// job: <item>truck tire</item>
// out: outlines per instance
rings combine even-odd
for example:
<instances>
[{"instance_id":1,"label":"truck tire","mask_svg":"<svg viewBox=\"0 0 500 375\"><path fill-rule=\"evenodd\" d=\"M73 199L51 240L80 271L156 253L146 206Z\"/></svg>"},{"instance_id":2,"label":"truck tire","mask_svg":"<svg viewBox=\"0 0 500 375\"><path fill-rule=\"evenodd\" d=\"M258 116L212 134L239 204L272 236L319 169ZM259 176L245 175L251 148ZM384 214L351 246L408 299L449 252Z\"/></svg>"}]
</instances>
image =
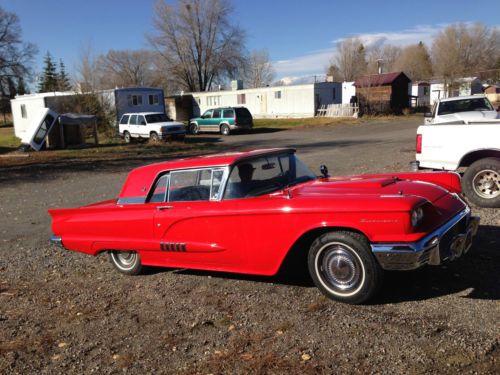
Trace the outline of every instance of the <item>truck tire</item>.
<instances>
[{"instance_id":1,"label":"truck tire","mask_svg":"<svg viewBox=\"0 0 500 375\"><path fill-rule=\"evenodd\" d=\"M500 208L500 158L485 158L477 161L470 165L466 170L462 179L462 190L466 197L474 204L480 207L495 208Z\"/></svg>"}]
</instances>

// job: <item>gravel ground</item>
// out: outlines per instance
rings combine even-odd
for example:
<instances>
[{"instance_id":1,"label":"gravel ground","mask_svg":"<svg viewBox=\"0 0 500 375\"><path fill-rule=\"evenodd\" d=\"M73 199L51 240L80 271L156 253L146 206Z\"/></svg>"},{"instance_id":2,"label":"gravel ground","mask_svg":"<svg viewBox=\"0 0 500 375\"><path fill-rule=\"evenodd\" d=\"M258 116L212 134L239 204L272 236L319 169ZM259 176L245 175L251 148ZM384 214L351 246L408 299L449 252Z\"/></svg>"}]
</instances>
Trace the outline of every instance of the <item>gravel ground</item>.
<instances>
[{"instance_id":1,"label":"gravel ground","mask_svg":"<svg viewBox=\"0 0 500 375\"><path fill-rule=\"evenodd\" d=\"M2 170L0 220L0 374L145 374L256 374L425 373L454 374L459 373L498 374L500 369L500 283L500 210L473 208L482 220L476 243L465 257L443 266L402 273L388 273L382 292L370 306L351 306L326 300L313 285L306 273L299 269L292 274L268 278L172 269L150 269L147 274L136 277L123 276L114 271L105 256L95 258L49 246L50 224L47 208L79 205L115 197L133 163L129 161L81 166L54 168L47 166ZM353 163L334 168L338 173L402 170L412 158L412 140L407 138L390 152L381 155L379 143L365 143L362 157L357 146L343 148L343 155ZM302 153L298 143L298 150L308 164L314 167L322 156L308 148ZM296 130L279 132L289 139L306 135ZM307 133L325 139L325 130L308 129ZM386 162L370 163L366 155L373 155ZM364 125L348 134L365 133L368 128ZM340 129L331 136L350 131Z\"/></svg>"}]
</instances>

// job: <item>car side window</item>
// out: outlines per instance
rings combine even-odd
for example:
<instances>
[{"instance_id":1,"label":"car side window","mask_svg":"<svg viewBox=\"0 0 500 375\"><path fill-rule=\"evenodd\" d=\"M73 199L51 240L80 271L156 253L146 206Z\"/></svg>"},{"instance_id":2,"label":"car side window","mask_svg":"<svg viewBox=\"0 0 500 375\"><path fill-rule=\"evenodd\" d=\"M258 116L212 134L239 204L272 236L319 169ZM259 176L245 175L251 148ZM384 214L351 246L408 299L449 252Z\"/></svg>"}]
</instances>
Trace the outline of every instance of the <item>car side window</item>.
<instances>
[{"instance_id":1,"label":"car side window","mask_svg":"<svg viewBox=\"0 0 500 375\"><path fill-rule=\"evenodd\" d=\"M213 111L212 119L213 118L220 118L221 116L221 110L219 109L217 109Z\"/></svg>"},{"instance_id":2,"label":"car side window","mask_svg":"<svg viewBox=\"0 0 500 375\"><path fill-rule=\"evenodd\" d=\"M223 113L223 118L234 118L235 116L234 110L230 109L228 110L224 110Z\"/></svg>"},{"instance_id":3,"label":"car side window","mask_svg":"<svg viewBox=\"0 0 500 375\"><path fill-rule=\"evenodd\" d=\"M145 116L140 115L138 117L137 115L137 120L139 125L146 125L146 121L144 117Z\"/></svg>"},{"instance_id":4,"label":"car side window","mask_svg":"<svg viewBox=\"0 0 500 375\"><path fill-rule=\"evenodd\" d=\"M129 124L132 125L136 125L138 124L137 119L138 116L136 115L132 115L130 119L130 120Z\"/></svg>"},{"instance_id":5,"label":"car side window","mask_svg":"<svg viewBox=\"0 0 500 375\"><path fill-rule=\"evenodd\" d=\"M208 118L212 118L212 110L210 110L206 111L203 115L202 118L206 119Z\"/></svg>"},{"instance_id":6,"label":"car side window","mask_svg":"<svg viewBox=\"0 0 500 375\"><path fill-rule=\"evenodd\" d=\"M126 125L127 123L128 125L128 121L130 116L128 115L123 115L121 119L120 124Z\"/></svg>"},{"instance_id":7,"label":"car side window","mask_svg":"<svg viewBox=\"0 0 500 375\"><path fill-rule=\"evenodd\" d=\"M197 170L174 171L170 173L170 179L167 198L169 202L192 201L205 201L218 199L220 191L223 173L223 169L201 169Z\"/></svg>"},{"instance_id":8,"label":"car side window","mask_svg":"<svg viewBox=\"0 0 500 375\"><path fill-rule=\"evenodd\" d=\"M158 180L153 190L153 192L150 198L149 202L153 203L154 202L165 202L167 197L167 190L169 178L168 174L161 176Z\"/></svg>"}]
</instances>

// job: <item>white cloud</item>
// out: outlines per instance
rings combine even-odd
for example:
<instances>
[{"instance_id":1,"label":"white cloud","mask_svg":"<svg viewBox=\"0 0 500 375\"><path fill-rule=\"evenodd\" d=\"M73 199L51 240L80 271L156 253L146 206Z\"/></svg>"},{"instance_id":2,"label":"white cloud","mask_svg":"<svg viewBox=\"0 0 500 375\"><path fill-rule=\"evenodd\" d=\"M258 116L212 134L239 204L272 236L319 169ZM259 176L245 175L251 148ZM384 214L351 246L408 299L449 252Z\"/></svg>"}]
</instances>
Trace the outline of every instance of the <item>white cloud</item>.
<instances>
[{"instance_id":1,"label":"white cloud","mask_svg":"<svg viewBox=\"0 0 500 375\"><path fill-rule=\"evenodd\" d=\"M304 55L286 60L274 61L274 67L279 79L290 76L295 80L300 77L324 74L325 70L336 51L336 44L346 38L339 38L331 42L331 47L319 50L313 51ZM357 37L361 39L364 45L368 48L385 44L389 44L401 46L418 43L420 40L430 46L433 36L447 26L446 24L440 24L436 25L423 25L410 29L393 32L378 32L349 35L352 37Z\"/></svg>"}]
</instances>

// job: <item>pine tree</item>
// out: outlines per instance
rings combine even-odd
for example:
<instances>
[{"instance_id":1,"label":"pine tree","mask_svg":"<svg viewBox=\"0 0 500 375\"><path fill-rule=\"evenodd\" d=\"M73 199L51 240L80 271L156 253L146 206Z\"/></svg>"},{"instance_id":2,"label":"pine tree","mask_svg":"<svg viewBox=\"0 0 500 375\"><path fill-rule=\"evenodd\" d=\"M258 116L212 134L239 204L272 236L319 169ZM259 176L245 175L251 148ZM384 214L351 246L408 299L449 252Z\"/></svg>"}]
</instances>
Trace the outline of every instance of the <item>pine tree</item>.
<instances>
[{"instance_id":1,"label":"pine tree","mask_svg":"<svg viewBox=\"0 0 500 375\"><path fill-rule=\"evenodd\" d=\"M68 91L72 88L71 87L68 76L65 71L65 66L62 59L60 59L59 63L58 84L58 90L61 91Z\"/></svg>"},{"instance_id":2,"label":"pine tree","mask_svg":"<svg viewBox=\"0 0 500 375\"><path fill-rule=\"evenodd\" d=\"M44 60L44 64L45 66L44 70L43 75L39 84L39 92L47 92L56 91L58 88L58 76L55 65L53 62L50 52L48 52Z\"/></svg>"}]
</instances>

